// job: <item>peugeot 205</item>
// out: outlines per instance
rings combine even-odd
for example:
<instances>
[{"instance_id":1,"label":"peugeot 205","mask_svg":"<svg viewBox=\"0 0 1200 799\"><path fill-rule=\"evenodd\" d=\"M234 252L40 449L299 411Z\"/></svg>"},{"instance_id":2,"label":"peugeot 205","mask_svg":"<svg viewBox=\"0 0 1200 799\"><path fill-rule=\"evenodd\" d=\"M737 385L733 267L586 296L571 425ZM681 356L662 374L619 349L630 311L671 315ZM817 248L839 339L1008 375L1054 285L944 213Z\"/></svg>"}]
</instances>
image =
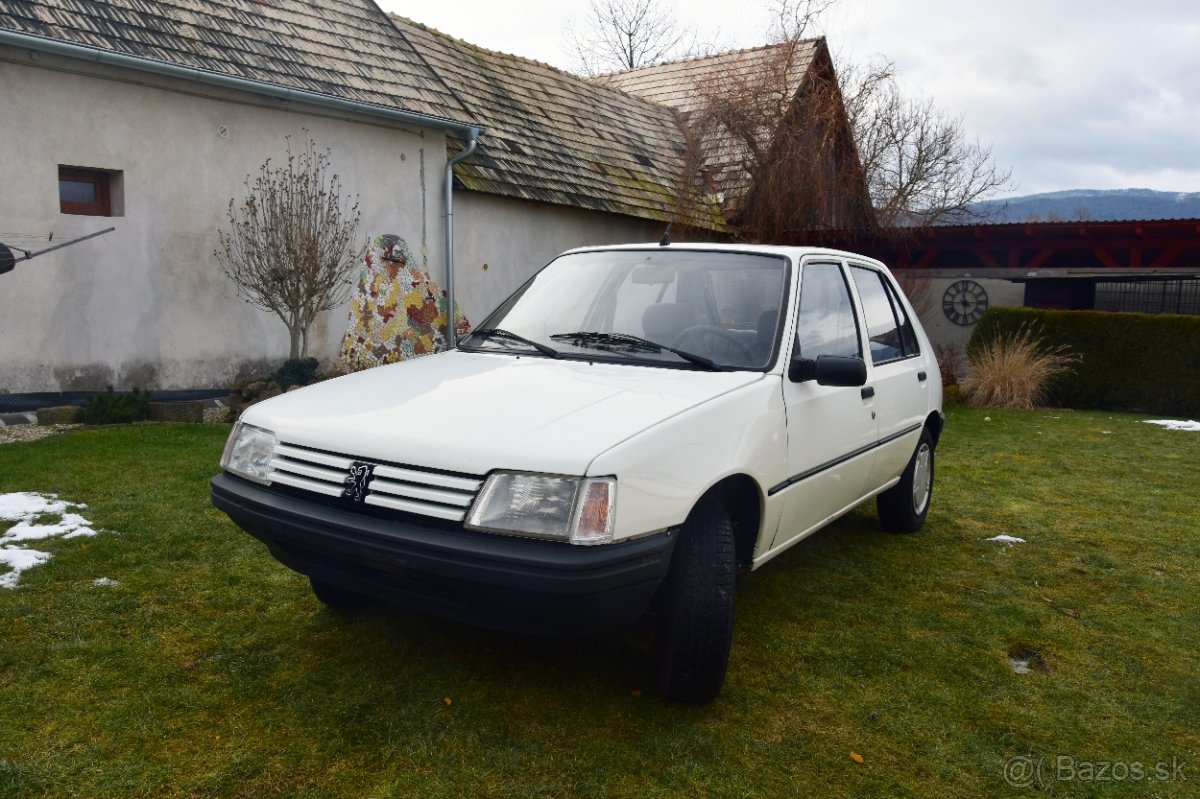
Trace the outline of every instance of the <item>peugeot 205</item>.
<instances>
[{"instance_id":1,"label":"peugeot 205","mask_svg":"<svg viewBox=\"0 0 1200 799\"><path fill-rule=\"evenodd\" d=\"M625 627L648 617L655 628L654 676L660 694L675 701L708 701L724 682L733 630L736 575L754 570L872 496L883 528L898 532L917 531L929 511L934 479L934 454L944 422L941 383L930 343L897 282L882 263L849 253L810 247L669 244L578 249L561 255L531 278L453 350L347 375L249 407L231 433L212 490L213 502L287 566L307 577L318 600L339 609L374 599L502 630L543 635L579 635Z\"/></svg>"}]
</instances>

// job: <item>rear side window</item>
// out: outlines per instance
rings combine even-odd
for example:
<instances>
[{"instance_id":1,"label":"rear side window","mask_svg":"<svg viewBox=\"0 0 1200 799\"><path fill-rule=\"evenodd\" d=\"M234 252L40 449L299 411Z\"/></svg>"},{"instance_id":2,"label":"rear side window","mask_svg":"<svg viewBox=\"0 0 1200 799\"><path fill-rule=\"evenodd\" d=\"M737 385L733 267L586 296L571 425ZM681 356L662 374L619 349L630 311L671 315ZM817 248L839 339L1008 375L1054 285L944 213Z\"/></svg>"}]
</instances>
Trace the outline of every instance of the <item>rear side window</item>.
<instances>
[{"instance_id":1,"label":"rear side window","mask_svg":"<svg viewBox=\"0 0 1200 799\"><path fill-rule=\"evenodd\" d=\"M862 353L850 293L840 265L833 263L809 263L804 266L797 323L797 341L800 358L814 359L821 355L861 357Z\"/></svg>"},{"instance_id":2,"label":"rear side window","mask_svg":"<svg viewBox=\"0 0 1200 799\"><path fill-rule=\"evenodd\" d=\"M862 303L870 344L872 362L878 364L918 355L918 348L913 327L894 290L888 283L883 274L874 270L856 266L850 268Z\"/></svg>"}]
</instances>

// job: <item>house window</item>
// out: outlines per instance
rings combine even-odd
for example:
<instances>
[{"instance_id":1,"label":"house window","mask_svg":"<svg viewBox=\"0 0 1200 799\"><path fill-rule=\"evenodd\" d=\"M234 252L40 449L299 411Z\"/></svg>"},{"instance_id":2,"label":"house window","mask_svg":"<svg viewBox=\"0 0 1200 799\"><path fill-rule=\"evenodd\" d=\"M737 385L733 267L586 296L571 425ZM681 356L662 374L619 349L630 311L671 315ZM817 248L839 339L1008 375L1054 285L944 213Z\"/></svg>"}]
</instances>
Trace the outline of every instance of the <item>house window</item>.
<instances>
[{"instance_id":1,"label":"house window","mask_svg":"<svg viewBox=\"0 0 1200 799\"><path fill-rule=\"evenodd\" d=\"M60 207L61 213L68 214L99 216L122 216L120 205L121 172L65 166L60 165L58 172Z\"/></svg>"}]
</instances>

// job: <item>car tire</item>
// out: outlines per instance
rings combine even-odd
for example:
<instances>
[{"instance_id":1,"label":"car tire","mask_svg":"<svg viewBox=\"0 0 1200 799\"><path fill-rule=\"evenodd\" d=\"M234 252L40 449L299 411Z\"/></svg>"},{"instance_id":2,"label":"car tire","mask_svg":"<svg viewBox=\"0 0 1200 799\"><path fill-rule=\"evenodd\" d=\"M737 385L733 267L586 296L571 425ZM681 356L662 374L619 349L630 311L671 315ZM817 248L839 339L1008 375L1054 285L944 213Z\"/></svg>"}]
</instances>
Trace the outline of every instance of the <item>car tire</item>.
<instances>
[{"instance_id":1,"label":"car tire","mask_svg":"<svg viewBox=\"0 0 1200 799\"><path fill-rule=\"evenodd\" d=\"M662 589L656 627L654 662L657 690L666 700L701 704L714 699L723 684L732 642L736 572L733 529L728 513L720 503L710 499L697 505L684 523Z\"/></svg>"},{"instance_id":2,"label":"car tire","mask_svg":"<svg viewBox=\"0 0 1200 799\"><path fill-rule=\"evenodd\" d=\"M352 611L362 608L371 604L371 599L364 595L318 579L310 576L310 584L313 593L319 601L332 610L339 611Z\"/></svg>"},{"instance_id":3,"label":"car tire","mask_svg":"<svg viewBox=\"0 0 1200 799\"><path fill-rule=\"evenodd\" d=\"M929 429L924 429L914 452L898 484L877 496L877 511L883 527L888 531L898 533L909 533L917 531L924 523L932 499L935 465L934 444Z\"/></svg>"}]
</instances>

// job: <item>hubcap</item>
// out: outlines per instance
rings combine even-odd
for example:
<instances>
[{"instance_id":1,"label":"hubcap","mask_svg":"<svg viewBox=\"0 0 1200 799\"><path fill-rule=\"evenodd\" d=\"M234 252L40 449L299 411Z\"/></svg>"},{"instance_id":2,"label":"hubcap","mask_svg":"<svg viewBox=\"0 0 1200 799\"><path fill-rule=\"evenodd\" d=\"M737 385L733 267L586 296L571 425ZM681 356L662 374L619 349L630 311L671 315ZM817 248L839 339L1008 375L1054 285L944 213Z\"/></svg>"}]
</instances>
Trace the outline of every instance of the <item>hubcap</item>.
<instances>
[{"instance_id":1,"label":"hubcap","mask_svg":"<svg viewBox=\"0 0 1200 799\"><path fill-rule=\"evenodd\" d=\"M918 515L923 513L929 500L930 495L932 471L931 466L931 448L926 444L922 444L915 456L913 480L913 511Z\"/></svg>"}]
</instances>

